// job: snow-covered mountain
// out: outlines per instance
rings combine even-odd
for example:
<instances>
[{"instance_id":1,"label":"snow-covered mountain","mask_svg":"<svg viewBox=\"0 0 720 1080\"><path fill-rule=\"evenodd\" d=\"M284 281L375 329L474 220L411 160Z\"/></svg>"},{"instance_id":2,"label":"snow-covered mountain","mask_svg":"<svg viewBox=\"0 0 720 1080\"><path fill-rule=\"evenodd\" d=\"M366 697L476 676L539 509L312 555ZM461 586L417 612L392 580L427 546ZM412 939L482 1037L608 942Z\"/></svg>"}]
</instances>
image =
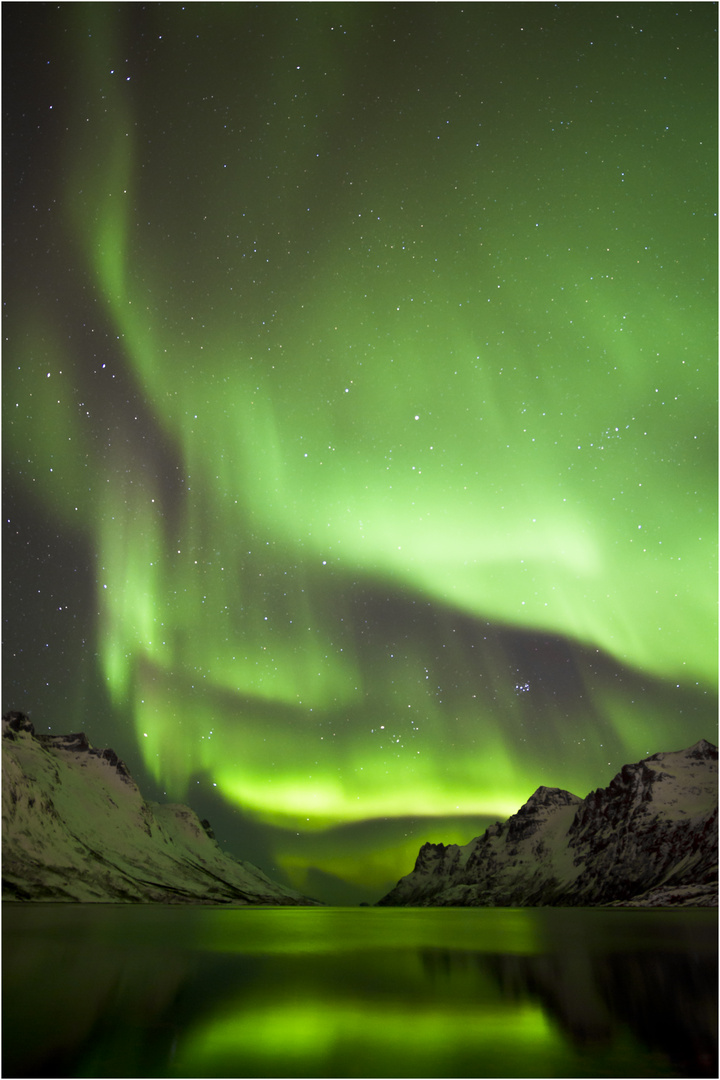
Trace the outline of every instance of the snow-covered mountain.
<instances>
[{"instance_id":1,"label":"snow-covered mountain","mask_svg":"<svg viewBox=\"0 0 720 1080\"><path fill-rule=\"evenodd\" d=\"M444 906L621 905L654 906L676 905L717 906L718 853L718 749L703 739L687 750L657 754L622 769L606 788L596 790L583 799L560 789L540 787L517 813L464 846L425 843L412 870L378 904L385 906Z\"/></svg>"},{"instance_id":2,"label":"snow-covered mountain","mask_svg":"<svg viewBox=\"0 0 720 1080\"><path fill-rule=\"evenodd\" d=\"M3 718L2 791L3 900L116 902L209 903L304 905L318 903L268 878L261 870L222 852L207 822L201 822L188 806L147 803L123 763L112 750L93 749L84 733L64 736L37 735L28 717L14 711Z\"/></svg>"}]
</instances>

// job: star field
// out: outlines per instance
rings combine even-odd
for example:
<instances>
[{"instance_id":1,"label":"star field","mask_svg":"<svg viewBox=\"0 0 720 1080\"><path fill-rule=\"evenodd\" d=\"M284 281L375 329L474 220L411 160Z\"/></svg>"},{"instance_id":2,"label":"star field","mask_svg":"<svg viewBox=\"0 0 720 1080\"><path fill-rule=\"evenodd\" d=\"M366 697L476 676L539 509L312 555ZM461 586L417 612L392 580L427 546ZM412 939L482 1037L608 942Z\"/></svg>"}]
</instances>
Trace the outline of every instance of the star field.
<instances>
[{"instance_id":1,"label":"star field","mask_svg":"<svg viewBox=\"0 0 720 1080\"><path fill-rule=\"evenodd\" d=\"M586 794L628 761L713 736L716 719L716 8L712 5L546 4L21 5L5 7L6 207L3 431L5 478L5 708L22 708L56 732L86 728L92 743L113 745L142 785L207 814L227 848L304 888L375 896L404 873L424 839L467 842L491 821L508 816L542 783Z\"/></svg>"}]
</instances>

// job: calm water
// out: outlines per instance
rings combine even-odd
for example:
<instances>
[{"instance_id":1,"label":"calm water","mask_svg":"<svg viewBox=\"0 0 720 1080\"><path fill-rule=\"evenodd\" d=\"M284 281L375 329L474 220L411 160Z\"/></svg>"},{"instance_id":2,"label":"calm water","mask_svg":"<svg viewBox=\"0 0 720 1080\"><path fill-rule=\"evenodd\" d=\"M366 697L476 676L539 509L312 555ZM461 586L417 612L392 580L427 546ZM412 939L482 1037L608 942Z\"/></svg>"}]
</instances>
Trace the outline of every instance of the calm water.
<instances>
[{"instance_id":1,"label":"calm water","mask_svg":"<svg viewBox=\"0 0 720 1080\"><path fill-rule=\"evenodd\" d=\"M103 905L3 905L3 1077L618 1077L717 1076L717 919L714 911L553 910L549 909L246 909Z\"/></svg>"}]
</instances>

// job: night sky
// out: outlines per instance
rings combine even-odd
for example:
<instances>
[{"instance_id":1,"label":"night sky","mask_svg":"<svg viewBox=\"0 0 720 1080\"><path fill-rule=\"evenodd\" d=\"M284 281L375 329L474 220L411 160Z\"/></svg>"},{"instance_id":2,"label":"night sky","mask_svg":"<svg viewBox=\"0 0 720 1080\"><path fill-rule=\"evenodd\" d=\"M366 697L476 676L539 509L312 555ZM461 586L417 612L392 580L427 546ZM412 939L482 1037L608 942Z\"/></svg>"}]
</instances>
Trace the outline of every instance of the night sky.
<instances>
[{"instance_id":1,"label":"night sky","mask_svg":"<svg viewBox=\"0 0 720 1080\"><path fill-rule=\"evenodd\" d=\"M717 736L716 4L4 4L3 708L28 711L38 731L85 731L93 745L114 747L148 797L186 802L211 820L223 848L326 900L376 900L408 870L424 840L464 843L515 811L541 783L586 795L629 761Z\"/></svg>"}]
</instances>

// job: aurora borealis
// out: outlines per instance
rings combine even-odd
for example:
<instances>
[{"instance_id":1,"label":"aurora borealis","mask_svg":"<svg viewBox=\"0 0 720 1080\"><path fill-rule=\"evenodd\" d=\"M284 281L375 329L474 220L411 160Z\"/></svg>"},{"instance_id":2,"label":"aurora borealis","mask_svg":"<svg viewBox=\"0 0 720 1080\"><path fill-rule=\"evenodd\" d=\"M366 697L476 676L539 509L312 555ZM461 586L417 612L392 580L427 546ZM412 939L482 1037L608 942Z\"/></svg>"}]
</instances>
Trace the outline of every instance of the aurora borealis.
<instances>
[{"instance_id":1,"label":"aurora borealis","mask_svg":"<svg viewBox=\"0 0 720 1080\"><path fill-rule=\"evenodd\" d=\"M716 6L711 4L101 4L5 5L5 325L3 373L5 615L4 708L21 708L56 732L86 729L93 745L112 744L139 781L208 815L224 846L303 889L373 899L408 870L422 841L464 842L517 809L540 783L586 793L641 756L715 737L717 714Z\"/></svg>"}]
</instances>

